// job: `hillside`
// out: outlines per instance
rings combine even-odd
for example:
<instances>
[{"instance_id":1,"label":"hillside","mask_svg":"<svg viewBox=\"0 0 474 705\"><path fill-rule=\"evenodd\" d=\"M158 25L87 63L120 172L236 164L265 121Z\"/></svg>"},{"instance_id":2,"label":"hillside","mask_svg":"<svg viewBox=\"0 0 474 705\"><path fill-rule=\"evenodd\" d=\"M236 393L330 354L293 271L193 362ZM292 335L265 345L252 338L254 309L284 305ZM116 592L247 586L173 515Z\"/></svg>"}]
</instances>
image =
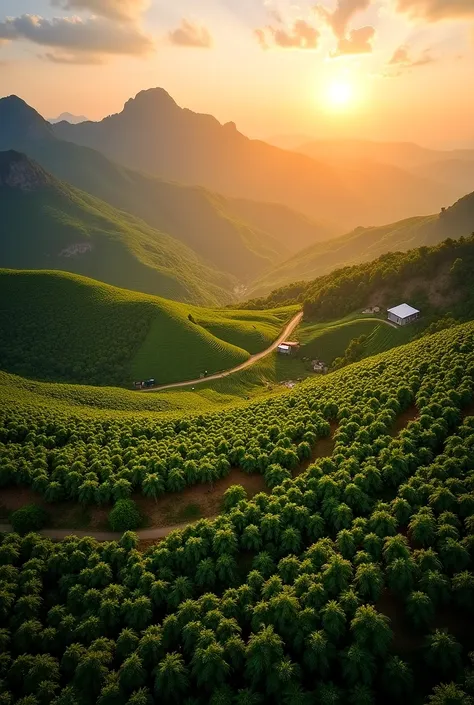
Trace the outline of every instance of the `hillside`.
<instances>
[{"instance_id":1,"label":"hillside","mask_svg":"<svg viewBox=\"0 0 474 705\"><path fill-rule=\"evenodd\" d=\"M466 238L462 237L458 240L447 240L433 247L423 247L404 252L388 253L368 263L342 268L309 282L301 281L274 291L266 298L250 301L246 306L260 309L274 306L304 303L305 317L310 320L334 320L370 306L379 306L382 310L406 301L420 310L425 320L449 313L460 319L474 319L474 291L471 280L474 269L474 234Z\"/></svg>"},{"instance_id":2,"label":"hillside","mask_svg":"<svg viewBox=\"0 0 474 705\"><path fill-rule=\"evenodd\" d=\"M196 378L206 370L211 373L232 367L246 360L250 355L266 348L277 336L286 321L294 313L292 309L259 312L208 309L182 304L113 287L64 272L3 270L0 274L0 369L38 379L105 385L130 385L134 379L155 378L158 384Z\"/></svg>"},{"instance_id":3,"label":"hillside","mask_svg":"<svg viewBox=\"0 0 474 705\"><path fill-rule=\"evenodd\" d=\"M56 177L118 208L141 218L154 228L173 237L187 245L222 271L237 277L240 282L247 283L269 267L312 243L329 238L335 231L332 227L316 222L290 209L274 204L225 198L206 189L170 182L119 166L97 151L59 139L53 134L51 126L32 108L16 96L0 99L0 149L16 149L33 158Z\"/></svg>"},{"instance_id":4,"label":"hillside","mask_svg":"<svg viewBox=\"0 0 474 705\"><path fill-rule=\"evenodd\" d=\"M303 385L280 396L210 414L174 415L82 409L64 404L47 407L21 382L0 396L2 515L16 530L0 534L1 572L2 693L4 702L98 705L104 703L277 703L364 703L469 705L473 692L473 564L474 324L467 324ZM182 526L154 533L166 518L169 504L182 509ZM30 532L46 524L56 541ZM144 541L149 534L162 538L156 546ZM71 535L71 523L81 526L83 534ZM143 517L158 522L142 530ZM116 390L116 397L144 397Z\"/></svg>"},{"instance_id":5,"label":"hillside","mask_svg":"<svg viewBox=\"0 0 474 705\"><path fill-rule=\"evenodd\" d=\"M2 214L0 248L0 266L14 268L58 269L85 275L115 285L178 300L214 305L232 300L233 279L214 270L183 244L149 226L144 222L56 179L21 153L0 151L0 209Z\"/></svg>"},{"instance_id":6,"label":"hillside","mask_svg":"<svg viewBox=\"0 0 474 705\"><path fill-rule=\"evenodd\" d=\"M161 88L144 91L126 102L122 112L105 118L99 122L84 122L78 125L62 122L54 126L55 134L66 140L101 151L110 158L129 167L188 184L198 184L230 196L282 203L321 221L335 222L339 229L365 224L378 224L417 214L435 211L461 194L456 189L399 169L363 165L360 169L330 165L317 155L313 158L278 148L261 141L251 140L238 131L234 123L221 124L213 117L182 108Z\"/></svg>"},{"instance_id":7,"label":"hillside","mask_svg":"<svg viewBox=\"0 0 474 705\"><path fill-rule=\"evenodd\" d=\"M252 285L249 295L261 295L271 290L302 279L308 280L325 274L337 268L374 259L387 252L404 251L417 247L434 245L448 238L457 238L470 235L474 230L474 192L459 200L455 204L436 215L412 218L380 227L359 228L343 236L307 248L269 271Z\"/></svg>"}]
</instances>

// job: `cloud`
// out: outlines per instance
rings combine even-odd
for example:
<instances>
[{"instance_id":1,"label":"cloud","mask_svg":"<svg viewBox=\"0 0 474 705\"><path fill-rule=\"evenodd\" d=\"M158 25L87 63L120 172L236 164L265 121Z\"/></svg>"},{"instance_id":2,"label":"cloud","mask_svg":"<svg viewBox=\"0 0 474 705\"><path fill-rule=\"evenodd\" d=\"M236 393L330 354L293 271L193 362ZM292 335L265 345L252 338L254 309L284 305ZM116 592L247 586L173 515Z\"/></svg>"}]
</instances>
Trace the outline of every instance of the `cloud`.
<instances>
[{"instance_id":1,"label":"cloud","mask_svg":"<svg viewBox=\"0 0 474 705\"><path fill-rule=\"evenodd\" d=\"M65 10L86 10L97 16L101 16L114 21L133 21L138 19L149 6L149 0L51 0L51 5L55 7L59 7Z\"/></svg>"},{"instance_id":2,"label":"cloud","mask_svg":"<svg viewBox=\"0 0 474 705\"><path fill-rule=\"evenodd\" d=\"M320 34L318 30L313 27L305 20L299 19L290 28L267 26L265 30L257 29L254 33L262 48L267 49L270 47L269 41L281 48L316 49L318 45Z\"/></svg>"},{"instance_id":3,"label":"cloud","mask_svg":"<svg viewBox=\"0 0 474 705\"><path fill-rule=\"evenodd\" d=\"M397 11L409 14L411 17L416 18L424 19L430 22L434 22L446 19L453 19L471 16L474 16L474 0L397 0Z\"/></svg>"},{"instance_id":4,"label":"cloud","mask_svg":"<svg viewBox=\"0 0 474 705\"><path fill-rule=\"evenodd\" d=\"M326 22L332 29L336 37L340 39L345 38L349 23L354 15L369 8L372 0L338 0L336 9L331 13L325 8L319 5L315 7L316 12L320 14L324 18Z\"/></svg>"},{"instance_id":5,"label":"cloud","mask_svg":"<svg viewBox=\"0 0 474 705\"><path fill-rule=\"evenodd\" d=\"M410 69L426 65L434 62L437 60L431 55L431 50L427 49L416 59L412 58L409 48L406 46L400 46L394 53L387 66L394 67L400 70L394 75L400 75L402 69Z\"/></svg>"},{"instance_id":6,"label":"cloud","mask_svg":"<svg viewBox=\"0 0 474 705\"><path fill-rule=\"evenodd\" d=\"M67 56L79 57L83 54L99 55L103 54L144 55L150 52L153 48L153 41L134 24L118 23L99 17L91 17L83 20L77 17L46 19L36 15L25 14L18 17L8 17L0 23L0 39L13 41L18 40L27 40L39 45L65 50ZM57 61L59 56L55 54Z\"/></svg>"},{"instance_id":7,"label":"cloud","mask_svg":"<svg viewBox=\"0 0 474 705\"><path fill-rule=\"evenodd\" d=\"M375 35L375 29L371 25L350 31L348 37L340 37L337 48L335 52L331 54L332 57L336 57L344 55L364 54L373 52L372 42Z\"/></svg>"},{"instance_id":8,"label":"cloud","mask_svg":"<svg viewBox=\"0 0 474 705\"><path fill-rule=\"evenodd\" d=\"M172 43L179 46L204 48L208 48L212 47L212 36L207 28L188 21L184 18L181 23L180 27L169 33L169 38Z\"/></svg>"},{"instance_id":9,"label":"cloud","mask_svg":"<svg viewBox=\"0 0 474 705\"><path fill-rule=\"evenodd\" d=\"M92 54L63 54L48 52L42 55L38 55L38 58L47 60L57 64L72 65L100 65L104 63L103 59L100 55Z\"/></svg>"}]
</instances>

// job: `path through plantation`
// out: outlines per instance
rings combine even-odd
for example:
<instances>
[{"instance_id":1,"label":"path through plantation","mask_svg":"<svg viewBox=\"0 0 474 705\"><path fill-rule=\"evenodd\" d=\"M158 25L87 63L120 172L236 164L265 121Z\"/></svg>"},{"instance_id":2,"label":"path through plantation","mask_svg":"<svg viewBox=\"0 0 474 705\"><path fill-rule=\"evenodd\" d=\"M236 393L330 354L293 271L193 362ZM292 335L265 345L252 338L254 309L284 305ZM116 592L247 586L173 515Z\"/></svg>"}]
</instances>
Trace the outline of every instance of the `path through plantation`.
<instances>
[{"instance_id":1,"label":"path through plantation","mask_svg":"<svg viewBox=\"0 0 474 705\"><path fill-rule=\"evenodd\" d=\"M250 356L246 361L235 367L222 372L209 375L205 377L192 380L173 383L151 388L145 388L138 391L145 393L154 392L159 392L168 389L189 386L224 378L237 372L239 372L249 367L276 350L279 345L288 338L298 326L302 320L303 316L303 312L298 312L290 321L286 326L278 338L265 350Z\"/></svg>"}]
</instances>

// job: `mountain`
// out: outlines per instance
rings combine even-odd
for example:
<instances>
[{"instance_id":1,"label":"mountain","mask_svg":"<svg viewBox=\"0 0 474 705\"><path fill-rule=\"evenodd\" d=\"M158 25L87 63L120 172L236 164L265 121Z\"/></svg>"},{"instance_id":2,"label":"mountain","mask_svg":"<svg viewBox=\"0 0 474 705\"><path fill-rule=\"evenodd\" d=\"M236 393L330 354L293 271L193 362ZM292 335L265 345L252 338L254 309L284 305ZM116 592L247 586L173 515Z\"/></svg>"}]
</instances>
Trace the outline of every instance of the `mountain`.
<instances>
[{"instance_id":1,"label":"mountain","mask_svg":"<svg viewBox=\"0 0 474 705\"><path fill-rule=\"evenodd\" d=\"M415 247L437 244L447 238L457 238L470 235L474 230L474 192L436 215L416 217L380 227L358 228L346 235L309 247L267 273L253 284L250 295L261 296L274 289L302 279L309 280L327 273L337 268L374 259L387 252L400 250L405 251Z\"/></svg>"},{"instance_id":2,"label":"mountain","mask_svg":"<svg viewBox=\"0 0 474 705\"><path fill-rule=\"evenodd\" d=\"M87 121L89 119L83 115L77 116L79 115L74 115L68 112L62 112L58 117L54 118L49 118L46 120L52 124L55 124L60 122L65 121L72 124L76 124Z\"/></svg>"},{"instance_id":3,"label":"mountain","mask_svg":"<svg viewBox=\"0 0 474 705\"><path fill-rule=\"evenodd\" d=\"M313 221L299 213L275 204L242 201L226 198L203 188L184 186L124 168L114 163L97 151L56 138L50 125L32 108L15 95L0 100L0 149L16 149L29 155L58 178L144 220L153 227L178 239L224 272L236 277L242 283L247 283L270 267L311 243L326 239L333 234L335 227ZM15 122L22 127L12 131Z\"/></svg>"},{"instance_id":4,"label":"mountain","mask_svg":"<svg viewBox=\"0 0 474 705\"><path fill-rule=\"evenodd\" d=\"M369 167L378 171L382 166L400 169L412 177L431 181L435 179L438 184L443 184L446 188L445 196L448 202L454 199L457 195L472 192L474 188L474 150L455 150L447 151L427 149L412 143L366 141L362 140L336 140L332 141L311 141L299 144L294 150L306 155L326 162L336 168L343 166L363 171ZM453 188L457 192L450 199L449 194L453 192Z\"/></svg>"},{"instance_id":5,"label":"mountain","mask_svg":"<svg viewBox=\"0 0 474 705\"><path fill-rule=\"evenodd\" d=\"M195 378L206 369L210 373L235 366L248 359L249 355L264 349L276 338L285 321L291 317L292 312L287 309L259 312L224 310L217 311L200 308L114 287L78 275L49 271L19 271L0 269L0 369L38 379L104 385L131 385L133 379L143 380L154 376L158 384Z\"/></svg>"},{"instance_id":6,"label":"mountain","mask_svg":"<svg viewBox=\"0 0 474 705\"><path fill-rule=\"evenodd\" d=\"M268 297L251 301L246 306L258 309L294 304L304 305L305 319L321 321L338 319L367 307L379 306L382 310L406 302L420 310L426 324L448 314L462 320L474 319L474 288L472 284L472 273L474 269L474 234L455 240L450 239L431 247L422 247L403 252L390 252L369 262L339 269L308 282L297 282L273 291Z\"/></svg>"},{"instance_id":7,"label":"mountain","mask_svg":"<svg viewBox=\"0 0 474 705\"><path fill-rule=\"evenodd\" d=\"M169 236L153 229L144 222L58 180L24 155L14 151L0 152L0 211L2 215L0 229L0 266L25 269L59 269L86 275L110 283L131 289L185 301L213 305L230 301L234 280L205 264L193 251Z\"/></svg>"},{"instance_id":8,"label":"mountain","mask_svg":"<svg viewBox=\"0 0 474 705\"><path fill-rule=\"evenodd\" d=\"M430 213L459 196L458 190L432 180L413 175L399 169L362 165L358 169L351 166L332 166L316 155L312 157L281 149L261 141L249 139L238 131L234 123L221 124L213 117L182 108L161 88L141 92L126 103L121 113L109 116L98 122L85 122L75 126L62 122L53 128L60 138L102 151L106 156L129 167L188 184L198 184L221 192L229 196L281 203L319 220L333 222L337 213L337 226L347 228L362 224L377 224L419 213Z\"/></svg>"}]
</instances>

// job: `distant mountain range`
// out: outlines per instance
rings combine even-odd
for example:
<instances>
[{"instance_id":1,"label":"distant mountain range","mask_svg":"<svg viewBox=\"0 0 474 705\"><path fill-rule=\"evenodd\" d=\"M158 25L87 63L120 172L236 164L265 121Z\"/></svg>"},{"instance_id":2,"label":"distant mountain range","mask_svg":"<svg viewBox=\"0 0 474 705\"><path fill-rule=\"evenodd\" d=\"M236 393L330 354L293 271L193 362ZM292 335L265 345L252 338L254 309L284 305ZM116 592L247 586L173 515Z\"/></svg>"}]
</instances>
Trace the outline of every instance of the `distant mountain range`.
<instances>
[{"instance_id":1,"label":"distant mountain range","mask_svg":"<svg viewBox=\"0 0 474 705\"><path fill-rule=\"evenodd\" d=\"M367 228L358 228L344 236L310 246L268 272L253 284L249 296L260 296L267 294L272 290L302 280L311 280L342 267L372 260L387 252L406 251L415 247L435 245L448 238L455 239L468 236L474 232L474 192L436 215L415 217L384 226Z\"/></svg>"},{"instance_id":2,"label":"distant mountain range","mask_svg":"<svg viewBox=\"0 0 474 705\"><path fill-rule=\"evenodd\" d=\"M335 233L334 227L316 222L305 216L282 205L226 198L203 188L186 186L166 181L122 167L106 158L101 152L73 144L57 138L51 125L32 108L16 96L0 99L0 150L16 149L33 158L56 177L113 205L145 220L148 224L186 244L211 264L237 278L238 282L246 284L270 267L314 242L327 239Z\"/></svg>"},{"instance_id":3,"label":"distant mountain range","mask_svg":"<svg viewBox=\"0 0 474 705\"><path fill-rule=\"evenodd\" d=\"M54 124L64 121L73 124L78 124L88 120L87 116L81 115L75 115L68 112L62 112L58 117L54 118L46 118L49 123Z\"/></svg>"},{"instance_id":4,"label":"distant mountain range","mask_svg":"<svg viewBox=\"0 0 474 705\"><path fill-rule=\"evenodd\" d=\"M316 152L310 156L285 150L257 140L251 140L238 131L234 123L220 124L213 116L194 113L181 107L161 88L145 90L126 103L122 112L105 118L99 122L86 122L76 125L62 122L53 127L55 134L63 139L101 151L110 158L130 168L189 184L198 184L233 197L277 202L298 210L320 221L336 222L341 232L354 226L380 224L409 216L433 212L464 194L455 186L438 182L432 175L422 176L391 165L370 163L329 164Z\"/></svg>"},{"instance_id":5,"label":"distant mountain range","mask_svg":"<svg viewBox=\"0 0 474 705\"><path fill-rule=\"evenodd\" d=\"M20 269L56 269L84 275L117 286L187 302L214 305L227 303L232 299L231 292L235 282L233 278L210 267L189 248L168 235L158 232L142 221L58 180L26 156L14 151L0 152L0 267Z\"/></svg>"},{"instance_id":6,"label":"distant mountain range","mask_svg":"<svg viewBox=\"0 0 474 705\"><path fill-rule=\"evenodd\" d=\"M370 164L372 169L383 164L407 171L414 177L433 180L458 190L458 196L474 191L474 150L456 150L446 151L427 149L412 143L388 142L379 142L363 140L312 141L293 146L294 150L313 158L321 160L335 167L351 165L356 169L365 169Z\"/></svg>"}]
</instances>

